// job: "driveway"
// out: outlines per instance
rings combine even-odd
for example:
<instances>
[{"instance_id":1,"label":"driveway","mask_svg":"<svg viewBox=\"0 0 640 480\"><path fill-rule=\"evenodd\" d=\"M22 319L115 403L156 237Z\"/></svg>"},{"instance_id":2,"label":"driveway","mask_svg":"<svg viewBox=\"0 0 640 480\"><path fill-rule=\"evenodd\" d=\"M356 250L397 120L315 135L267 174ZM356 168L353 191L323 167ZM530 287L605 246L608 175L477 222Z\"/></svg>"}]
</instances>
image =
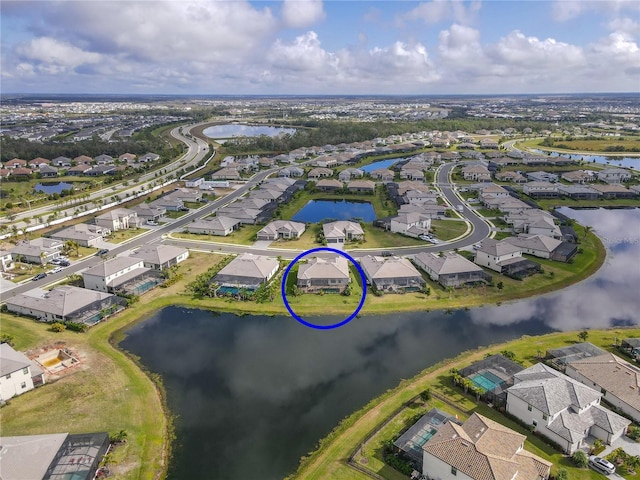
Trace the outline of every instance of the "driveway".
<instances>
[{"instance_id":1,"label":"driveway","mask_svg":"<svg viewBox=\"0 0 640 480\"><path fill-rule=\"evenodd\" d=\"M261 241L259 240L255 242L254 241L253 248L262 249L267 249L272 242L273 241L267 240L263 240Z\"/></svg>"},{"instance_id":2,"label":"driveway","mask_svg":"<svg viewBox=\"0 0 640 480\"><path fill-rule=\"evenodd\" d=\"M634 440L624 435L611 444L613 445L608 445L605 449L599 456L604 457L617 448L622 447L625 452L630 455L635 456L640 455L640 444Z\"/></svg>"}]
</instances>

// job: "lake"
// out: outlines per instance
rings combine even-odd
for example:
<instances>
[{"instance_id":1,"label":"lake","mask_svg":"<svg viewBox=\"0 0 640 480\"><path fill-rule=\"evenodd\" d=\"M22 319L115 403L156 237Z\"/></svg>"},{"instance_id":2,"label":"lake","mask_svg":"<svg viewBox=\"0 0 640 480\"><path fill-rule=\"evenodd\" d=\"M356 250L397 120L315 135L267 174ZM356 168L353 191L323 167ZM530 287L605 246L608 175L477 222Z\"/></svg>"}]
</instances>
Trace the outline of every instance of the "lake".
<instances>
[{"instance_id":1,"label":"lake","mask_svg":"<svg viewBox=\"0 0 640 480\"><path fill-rule=\"evenodd\" d=\"M372 205L368 202L360 202L341 200L311 200L291 218L295 221L314 223L320 222L326 219L342 220L359 219L366 222L370 222L376 219L376 215Z\"/></svg>"},{"instance_id":2,"label":"lake","mask_svg":"<svg viewBox=\"0 0 640 480\"><path fill-rule=\"evenodd\" d=\"M42 192L48 194L60 193L63 190L69 190L73 189L73 184L64 182L43 182L35 185L33 189L37 192Z\"/></svg>"},{"instance_id":3,"label":"lake","mask_svg":"<svg viewBox=\"0 0 640 480\"><path fill-rule=\"evenodd\" d=\"M531 150L537 153L549 155L553 157L557 157L560 156L574 160L582 160L588 163L594 163L611 165L613 167L640 168L640 157L609 156L573 154L553 152L548 152L535 149Z\"/></svg>"},{"instance_id":4,"label":"lake","mask_svg":"<svg viewBox=\"0 0 640 480\"><path fill-rule=\"evenodd\" d=\"M282 134L294 134L297 129L271 126L260 126L237 124L226 124L224 125L218 125L209 127L203 130L203 134L209 138L216 139L226 139L234 137L257 137L262 135L266 135L272 137Z\"/></svg>"},{"instance_id":5,"label":"lake","mask_svg":"<svg viewBox=\"0 0 640 480\"><path fill-rule=\"evenodd\" d=\"M238 479L245 478L280 479L296 469L300 457L310 451L340 420L383 392L431 365L466 350L527 335L534 335L555 331L638 324L640 271L640 210L572 210L564 207L561 212L594 229L604 241L608 251L606 263L598 273L585 281L553 294L503 305L452 312L421 312L381 315L363 315L341 328L323 331L309 329L289 317L241 316L175 307L164 308L152 317L131 328L121 346L139 356L145 366L162 376L167 391L169 408L176 414L176 446L170 466L169 479Z\"/></svg>"},{"instance_id":6,"label":"lake","mask_svg":"<svg viewBox=\"0 0 640 480\"><path fill-rule=\"evenodd\" d=\"M394 164L402 160L402 158L395 158L391 159L388 159L375 162L358 168L364 172L368 173L374 170L384 168L388 168Z\"/></svg>"}]
</instances>

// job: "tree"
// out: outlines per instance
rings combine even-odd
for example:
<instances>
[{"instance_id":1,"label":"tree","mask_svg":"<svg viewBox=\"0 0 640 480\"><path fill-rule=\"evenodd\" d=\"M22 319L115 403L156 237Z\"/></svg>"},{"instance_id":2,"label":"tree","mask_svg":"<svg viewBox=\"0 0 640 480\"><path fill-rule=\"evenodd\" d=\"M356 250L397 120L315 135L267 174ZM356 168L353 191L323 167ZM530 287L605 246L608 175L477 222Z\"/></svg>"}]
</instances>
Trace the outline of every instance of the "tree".
<instances>
[{"instance_id":1,"label":"tree","mask_svg":"<svg viewBox=\"0 0 640 480\"><path fill-rule=\"evenodd\" d=\"M579 340L582 342L586 342L587 338L588 338L589 334L587 330L582 330L578 335Z\"/></svg>"},{"instance_id":2,"label":"tree","mask_svg":"<svg viewBox=\"0 0 640 480\"><path fill-rule=\"evenodd\" d=\"M587 235L593 231L593 227L588 225L584 227L583 240L586 239Z\"/></svg>"},{"instance_id":3,"label":"tree","mask_svg":"<svg viewBox=\"0 0 640 480\"><path fill-rule=\"evenodd\" d=\"M569 480L569 478L568 471L565 469L563 468L558 470L556 475L555 478L557 480Z\"/></svg>"},{"instance_id":4,"label":"tree","mask_svg":"<svg viewBox=\"0 0 640 480\"><path fill-rule=\"evenodd\" d=\"M423 403L427 403L431 398L431 393L429 388L426 389L420 393L420 398Z\"/></svg>"},{"instance_id":5,"label":"tree","mask_svg":"<svg viewBox=\"0 0 640 480\"><path fill-rule=\"evenodd\" d=\"M513 361L515 360L516 356L514 352L509 350L504 350L499 353L502 355L502 356Z\"/></svg>"}]
</instances>

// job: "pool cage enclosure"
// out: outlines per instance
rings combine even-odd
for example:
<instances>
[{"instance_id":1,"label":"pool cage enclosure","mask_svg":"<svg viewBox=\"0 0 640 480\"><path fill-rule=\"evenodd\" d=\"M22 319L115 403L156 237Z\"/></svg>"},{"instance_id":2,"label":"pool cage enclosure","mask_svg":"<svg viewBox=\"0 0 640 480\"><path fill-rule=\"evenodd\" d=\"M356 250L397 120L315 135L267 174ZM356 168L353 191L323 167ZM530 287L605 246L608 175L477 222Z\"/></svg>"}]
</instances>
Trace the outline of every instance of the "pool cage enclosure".
<instances>
[{"instance_id":1,"label":"pool cage enclosure","mask_svg":"<svg viewBox=\"0 0 640 480\"><path fill-rule=\"evenodd\" d=\"M460 370L459 373L461 377L470 379L486 401L498 406L503 406L506 402L506 390L514 384L514 375L525 369L521 365L497 353Z\"/></svg>"}]
</instances>

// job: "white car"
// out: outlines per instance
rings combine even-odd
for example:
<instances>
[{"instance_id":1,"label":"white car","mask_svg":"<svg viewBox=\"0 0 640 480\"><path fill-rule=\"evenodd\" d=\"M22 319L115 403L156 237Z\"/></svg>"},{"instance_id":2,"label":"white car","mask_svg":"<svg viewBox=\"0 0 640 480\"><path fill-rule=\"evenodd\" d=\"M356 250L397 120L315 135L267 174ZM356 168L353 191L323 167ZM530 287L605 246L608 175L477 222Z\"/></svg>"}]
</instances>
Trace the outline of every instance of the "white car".
<instances>
[{"instance_id":1,"label":"white car","mask_svg":"<svg viewBox=\"0 0 640 480\"><path fill-rule=\"evenodd\" d=\"M158 226L158 223L154 221L146 221L147 225L154 226Z\"/></svg>"},{"instance_id":2,"label":"white car","mask_svg":"<svg viewBox=\"0 0 640 480\"><path fill-rule=\"evenodd\" d=\"M593 455L589 457L588 463L589 461L589 466L598 471L606 475L615 473L615 466L610 462L603 458Z\"/></svg>"},{"instance_id":3,"label":"white car","mask_svg":"<svg viewBox=\"0 0 640 480\"><path fill-rule=\"evenodd\" d=\"M62 266L60 266L55 268L51 271L47 273L52 274L58 273L64 269Z\"/></svg>"}]
</instances>

